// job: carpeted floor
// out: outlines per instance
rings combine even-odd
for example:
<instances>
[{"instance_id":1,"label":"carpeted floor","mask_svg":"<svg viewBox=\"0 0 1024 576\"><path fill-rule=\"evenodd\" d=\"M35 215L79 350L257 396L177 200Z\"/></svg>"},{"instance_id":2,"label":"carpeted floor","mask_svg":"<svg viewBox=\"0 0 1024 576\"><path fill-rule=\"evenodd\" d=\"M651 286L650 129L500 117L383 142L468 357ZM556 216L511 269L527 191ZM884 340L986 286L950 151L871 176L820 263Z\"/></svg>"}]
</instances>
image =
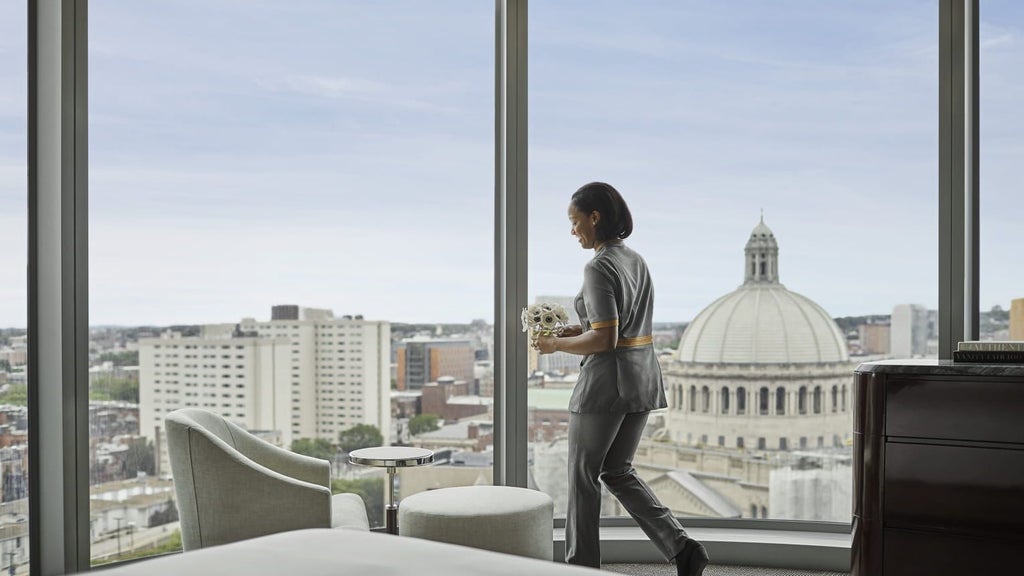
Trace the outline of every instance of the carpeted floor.
<instances>
[{"instance_id":1,"label":"carpeted floor","mask_svg":"<svg viewBox=\"0 0 1024 576\"><path fill-rule=\"evenodd\" d=\"M784 569L740 566L709 565L704 571L704 576L848 576L847 572ZM676 576L674 565L664 564L647 563L645 564L604 564L601 570L634 576Z\"/></svg>"}]
</instances>

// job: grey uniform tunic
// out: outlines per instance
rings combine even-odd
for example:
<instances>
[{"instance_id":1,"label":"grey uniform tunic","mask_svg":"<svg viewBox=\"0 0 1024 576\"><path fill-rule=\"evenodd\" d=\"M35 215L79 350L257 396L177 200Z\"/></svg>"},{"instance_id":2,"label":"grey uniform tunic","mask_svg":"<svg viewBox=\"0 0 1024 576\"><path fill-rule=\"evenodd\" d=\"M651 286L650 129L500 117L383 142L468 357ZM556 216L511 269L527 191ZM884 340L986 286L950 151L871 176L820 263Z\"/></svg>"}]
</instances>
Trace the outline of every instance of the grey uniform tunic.
<instances>
[{"instance_id":1,"label":"grey uniform tunic","mask_svg":"<svg viewBox=\"0 0 1024 576\"><path fill-rule=\"evenodd\" d=\"M640 255L617 240L605 243L585 266L583 287L573 303L584 331L614 325L618 330L618 344L615 350L585 356L581 363L580 373L569 404L570 411L577 413L638 413L667 407L660 368L652 343L653 287L646 263Z\"/></svg>"}]
</instances>

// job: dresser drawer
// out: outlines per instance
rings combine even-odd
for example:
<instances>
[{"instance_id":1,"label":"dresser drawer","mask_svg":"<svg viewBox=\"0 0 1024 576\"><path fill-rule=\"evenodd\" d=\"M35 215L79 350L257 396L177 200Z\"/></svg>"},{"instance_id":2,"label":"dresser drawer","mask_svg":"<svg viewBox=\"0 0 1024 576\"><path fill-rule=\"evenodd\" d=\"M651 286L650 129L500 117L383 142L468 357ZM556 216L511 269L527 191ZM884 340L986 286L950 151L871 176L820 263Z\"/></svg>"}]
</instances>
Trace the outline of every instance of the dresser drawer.
<instances>
[{"instance_id":1,"label":"dresser drawer","mask_svg":"<svg viewBox=\"0 0 1024 576\"><path fill-rule=\"evenodd\" d=\"M885 435L936 439L1024 443L1024 412L1024 381L1020 380L978 378L972 381L953 379L930 379L890 378L886 384Z\"/></svg>"},{"instance_id":2,"label":"dresser drawer","mask_svg":"<svg viewBox=\"0 0 1024 576\"><path fill-rule=\"evenodd\" d=\"M883 560L883 576L1001 576L1021 573L1022 553L1024 541L1004 538L979 538L962 535L953 535L888 529L884 531Z\"/></svg>"},{"instance_id":3,"label":"dresser drawer","mask_svg":"<svg viewBox=\"0 0 1024 576\"><path fill-rule=\"evenodd\" d=\"M985 532L1012 532L1024 534L1024 450L919 444L891 442L885 444L884 498L883 517L887 526L891 521L902 525L925 526L948 530L967 530Z\"/></svg>"}]
</instances>

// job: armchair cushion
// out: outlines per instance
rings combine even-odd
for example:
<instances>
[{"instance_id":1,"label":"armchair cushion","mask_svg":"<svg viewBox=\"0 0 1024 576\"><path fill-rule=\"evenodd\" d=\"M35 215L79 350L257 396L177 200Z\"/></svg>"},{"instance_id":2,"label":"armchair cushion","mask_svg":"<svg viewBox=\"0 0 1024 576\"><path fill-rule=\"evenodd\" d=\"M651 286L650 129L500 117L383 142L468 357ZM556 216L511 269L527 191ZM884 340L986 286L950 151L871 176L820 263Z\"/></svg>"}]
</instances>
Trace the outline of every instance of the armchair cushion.
<instances>
[{"instance_id":1,"label":"armchair cushion","mask_svg":"<svg viewBox=\"0 0 1024 576\"><path fill-rule=\"evenodd\" d=\"M332 513L331 528L346 528L362 530L366 531L369 530L369 524L364 502L357 494L337 494L332 497Z\"/></svg>"}]
</instances>

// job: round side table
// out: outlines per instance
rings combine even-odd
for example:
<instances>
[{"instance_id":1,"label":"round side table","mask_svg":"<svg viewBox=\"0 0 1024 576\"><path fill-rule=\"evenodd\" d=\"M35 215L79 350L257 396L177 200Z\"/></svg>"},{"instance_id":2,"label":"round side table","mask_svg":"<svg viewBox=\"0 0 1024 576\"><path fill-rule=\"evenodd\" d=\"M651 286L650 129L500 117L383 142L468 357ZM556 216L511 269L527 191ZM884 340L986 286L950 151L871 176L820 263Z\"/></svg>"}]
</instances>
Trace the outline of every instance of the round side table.
<instances>
[{"instance_id":1,"label":"round side table","mask_svg":"<svg viewBox=\"0 0 1024 576\"><path fill-rule=\"evenodd\" d=\"M355 450L349 453L349 462L354 464L387 468L388 478L388 487L385 511L385 524L387 533L398 535L398 504L395 500L394 487L394 478L397 467L412 467L432 463L434 456L433 451L427 449L411 447L372 447Z\"/></svg>"}]
</instances>

